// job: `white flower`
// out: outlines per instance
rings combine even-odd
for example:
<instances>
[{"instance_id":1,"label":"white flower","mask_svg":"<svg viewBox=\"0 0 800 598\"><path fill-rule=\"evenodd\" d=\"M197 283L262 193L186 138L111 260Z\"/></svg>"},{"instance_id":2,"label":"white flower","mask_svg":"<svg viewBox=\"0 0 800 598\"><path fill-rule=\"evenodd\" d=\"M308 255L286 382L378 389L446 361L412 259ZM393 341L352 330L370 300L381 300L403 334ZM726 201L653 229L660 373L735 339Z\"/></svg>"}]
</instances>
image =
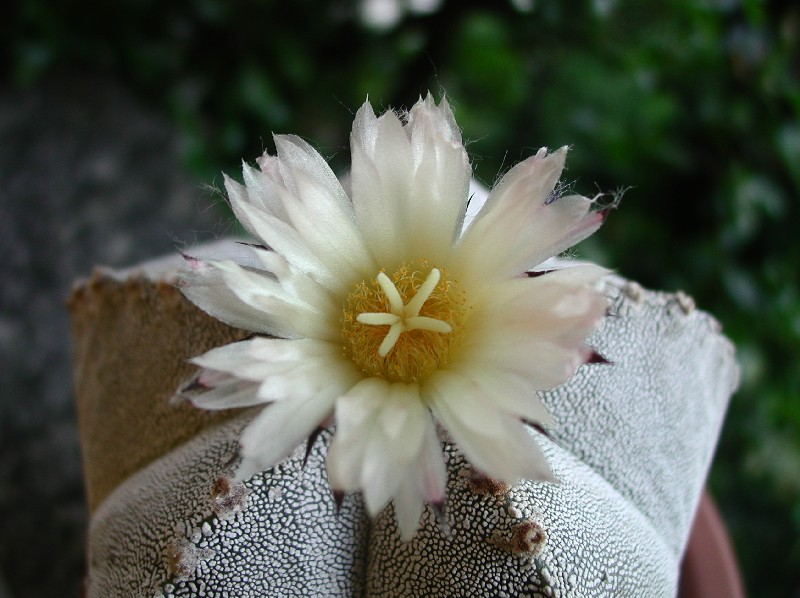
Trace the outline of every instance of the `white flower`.
<instances>
[{"instance_id":1,"label":"white flower","mask_svg":"<svg viewBox=\"0 0 800 598\"><path fill-rule=\"evenodd\" d=\"M554 479L529 427L553 424L536 393L561 384L595 355L583 342L594 331L608 306L596 287L604 269L584 264L531 276L524 273L594 232L604 219L591 200L578 195L558 196L554 190L564 165L566 147L550 154L543 148L502 177L473 221L463 230L471 176L470 165L449 105L428 97L414 105L405 120L390 111L377 118L368 102L356 114L351 137L351 192L346 191L322 157L298 136L276 136L277 155L259 158L260 171L244 165L244 186L225 178L229 200L238 219L264 246L253 246L251 263L194 260L182 283L185 296L214 317L256 333L256 337L212 350L192 361L203 369L192 386L205 392L191 396L195 405L212 409L268 404L246 429L241 437L239 480L276 465L320 427L335 421L335 432L327 458L328 477L335 492L362 491L369 514L376 515L392 500L403 539L414 535L425 501L440 509L445 499L446 474L436 423L447 432L478 471L505 482Z\"/></svg>"}]
</instances>

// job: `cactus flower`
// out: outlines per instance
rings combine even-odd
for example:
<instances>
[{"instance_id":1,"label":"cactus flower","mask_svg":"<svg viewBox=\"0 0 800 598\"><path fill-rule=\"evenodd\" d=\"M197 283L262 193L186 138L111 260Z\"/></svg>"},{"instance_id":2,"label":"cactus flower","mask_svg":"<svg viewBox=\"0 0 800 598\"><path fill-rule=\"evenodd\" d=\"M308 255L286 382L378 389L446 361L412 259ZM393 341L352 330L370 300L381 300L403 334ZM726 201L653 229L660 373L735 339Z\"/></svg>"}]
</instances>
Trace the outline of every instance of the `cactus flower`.
<instances>
[{"instance_id":1,"label":"cactus flower","mask_svg":"<svg viewBox=\"0 0 800 598\"><path fill-rule=\"evenodd\" d=\"M335 494L360 491L372 517L392 502L402 538L413 537L426 502L439 511L445 502L446 475L439 435L448 434L476 470L501 482L555 479L536 441L537 431L555 424L536 394L568 381L579 366L598 359L585 341L601 322L608 305L597 285L606 271L590 263L532 273L537 266L596 231L605 216L590 198L562 193L558 183L568 150L540 150L501 177L474 218L465 224L471 177L470 164L449 104L427 96L402 115L389 111L377 117L368 101L357 111L352 131L349 189L342 185L320 154L298 136L276 135L277 154L259 157L258 168L243 165L243 185L226 177L227 196L238 220L255 239L248 260L193 260L181 281L183 293L203 310L228 324L254 332L248 339L213 349L192 360L201 370L183 392L201 409L264 406L240 437L239 480L275 466L324 425L336 427L327 456L328 479Z\"/></svg>"}]
</instances>

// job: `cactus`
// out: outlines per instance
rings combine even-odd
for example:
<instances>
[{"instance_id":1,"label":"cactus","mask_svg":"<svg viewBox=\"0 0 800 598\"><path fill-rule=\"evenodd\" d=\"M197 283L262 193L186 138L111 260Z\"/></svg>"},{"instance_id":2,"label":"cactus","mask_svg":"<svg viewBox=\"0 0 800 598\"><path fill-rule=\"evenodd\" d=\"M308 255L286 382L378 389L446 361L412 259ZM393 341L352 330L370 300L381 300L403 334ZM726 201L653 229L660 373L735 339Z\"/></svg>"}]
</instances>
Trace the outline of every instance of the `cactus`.
<instances>
[{"instance_id":1,"label":"cactus","mask_svg":"<svg viewBox=\"0 0 800 598\"><path fill-rule=\"evenodd\" d=\"M178 383L193 371L185 360L200 351L245 336L195 309L172 285L179 265L167 258L127 272L98 271L91 280L77 285L71 297L78 408L91 519L87 587L89 596L495 596L669 596L677 591L679 565L728 402L739 380L733 349L713 318L696 308L688 296L649 291L619 277L609 277L606 286L611 308L603 328L589 341L610 363L582 366L569 382L541 396L558 424L546 434L531 430L561 483L529 482L507 487L472 470L455 445L443 440L448 474L448 499L442 514L427 507L419 531L409 543L401 541L390 507L371 521L359 496L332 497L323 462L331 436L328 430L275 467L238 484L231 480L239 433L255 414L252 410L208 414L169 400Z\"/></svg>"}]
</instances>

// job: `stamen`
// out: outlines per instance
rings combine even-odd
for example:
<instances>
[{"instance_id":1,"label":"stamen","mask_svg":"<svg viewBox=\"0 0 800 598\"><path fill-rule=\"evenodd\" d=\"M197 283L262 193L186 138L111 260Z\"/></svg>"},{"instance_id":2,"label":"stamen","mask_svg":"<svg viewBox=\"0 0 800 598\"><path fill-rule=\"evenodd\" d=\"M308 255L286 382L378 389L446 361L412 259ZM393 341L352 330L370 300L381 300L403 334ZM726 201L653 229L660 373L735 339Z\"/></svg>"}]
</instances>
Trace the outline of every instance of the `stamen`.
<instances>
[{"instance_id":1,"label":"stamen","mask_svg":"<svg viewBox=\"0 0 800 598\"><path fill-rule=\"evenodd\" d=\"M394 273L379 272L372 281L359 283L346 299L342 319L342 333L345 353L367 374L382 377L391 381L418 382L449 362L450 350L460 344L467 308L466 299L457 282L447 276L447 272L429 266L427 260L422 259L400 265Z\"/></svg>"},{"instance_id":2,"label":"stamen","mask_svg":"<svg viewBox=\"0 0 800 598\"><path fill-rule=\"evenodd\" d=\"M426 330L442 333L451 333L452 327L446 322L433 318L418 315L422 307L434 290L440 279L441 275L439 269L433 268L412 299L405 306L400 294L395 285L383 271L375 277L390 304L391 313L378 313L366 312L357 315L356 320L362 324L373 325L390 325L388 332L380 346L378 352L381 357L385 357L393 348L403 332L414 330Z\"/></svg>"}]
</instances>

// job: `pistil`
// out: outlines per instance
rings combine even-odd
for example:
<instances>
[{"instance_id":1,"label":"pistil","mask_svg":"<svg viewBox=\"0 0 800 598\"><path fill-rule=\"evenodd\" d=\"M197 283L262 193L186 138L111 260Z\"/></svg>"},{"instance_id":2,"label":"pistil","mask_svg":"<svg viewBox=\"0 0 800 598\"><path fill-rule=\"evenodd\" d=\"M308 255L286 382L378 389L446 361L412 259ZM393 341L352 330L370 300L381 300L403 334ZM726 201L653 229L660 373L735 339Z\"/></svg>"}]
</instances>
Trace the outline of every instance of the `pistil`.
<instances>
[{"instance_id":1,"label":"pistil","mask_svg":"<svg viewBox=\"0 0 800 598\"><path fill-rule=\"evenodd\" d=\"M356 319L359 323L370 325L390 325L387 333L378 350L378 354L382 357L386 357L396 344L402 333L413 330L425 330L442 333L450 333L452 329L451 325L444 321L439 319L419 315L421 309L436 287L442 275L438 269L433 268L422 285L413 297L404 305L400 294L395 285L384 272L380 272L376 278L389 303L390 312L365 312L357 315Z\"/></svg>"},{"instance_id":2,"label":"pistil","mask_svg":"<svg viewBox=\"0 0 800 598\"><path fill-rule=\"evenodd\" d=\"M379 272L374 279L357 284L344 303L342 317L343 353L352 359L365 374L380 377L395 382L419 382L448 363L451 350L461 342L467 309L466 297L456 281L451 278L445 269L432 268L425 258L401 264L394 272Z\"/></svg>"}]
</instances>

